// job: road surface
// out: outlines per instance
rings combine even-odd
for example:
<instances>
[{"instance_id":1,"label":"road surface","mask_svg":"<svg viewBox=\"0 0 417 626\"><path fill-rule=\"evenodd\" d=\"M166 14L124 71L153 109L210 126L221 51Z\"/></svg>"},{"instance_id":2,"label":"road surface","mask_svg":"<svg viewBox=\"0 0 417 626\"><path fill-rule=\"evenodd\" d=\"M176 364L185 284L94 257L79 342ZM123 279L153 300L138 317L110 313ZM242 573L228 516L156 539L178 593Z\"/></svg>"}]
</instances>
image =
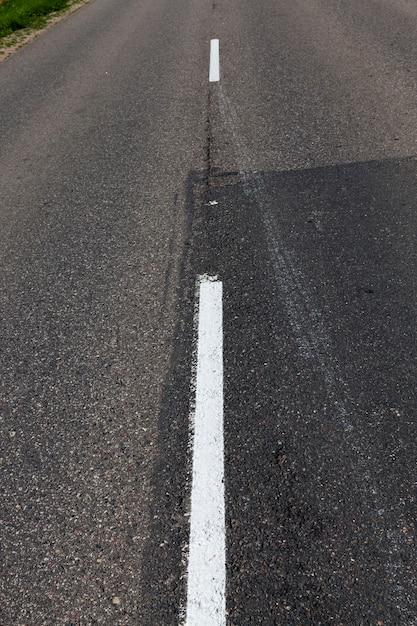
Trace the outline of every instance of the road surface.
<instances>
[{"instance_id":1,"label":"road surface","mask_svg":"<svg viewBox=\"0 0 417 626\"><path fill-rule=\"evenodd\" d=\"M0 625L193 625L193 609L205 610L201 625L341 625L410 626L417 624L416 537L417 427L416 423L417 203L417 8L412 0L282 0L242 1L93 0L0 64L1 397ZM219 473L201 491L219 487L219 534L207 533L219 549L218 584L208 606L189 595L200 573L190 565L195 546L189 531L195 517L196 453L212 445L199 442L199 414L204 425L217 418ZM210 75L212 40L219 40L219 76ZM217 322L198 334L205 305ZM195 552L197 565L211 561Z\"/></svg>"}]
</instances>

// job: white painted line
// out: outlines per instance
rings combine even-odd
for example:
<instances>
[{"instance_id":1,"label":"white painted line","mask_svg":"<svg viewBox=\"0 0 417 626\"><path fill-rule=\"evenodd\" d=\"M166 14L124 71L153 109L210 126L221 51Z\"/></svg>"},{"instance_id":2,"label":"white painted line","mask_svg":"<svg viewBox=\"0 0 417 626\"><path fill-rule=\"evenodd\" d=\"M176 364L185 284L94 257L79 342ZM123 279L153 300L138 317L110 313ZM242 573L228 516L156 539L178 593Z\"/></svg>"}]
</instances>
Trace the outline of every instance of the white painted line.
<instances>
[{"instance_id":1,"label":"white painted line","mask_svg":"<svg viewBox=\"0 0 417 626\"><path fill-rule=\"evenodd\" d=\"M220 73L219 50L219 39L212 39L210 42L210 61L209 78L209 82L218 82L220 79Z\"/></svg>"},{"instance_id":2,"label":"white painted line","mask_svg":"<svg viewBox=\"0 0 417 626\"><path fill-rule=\"evenodd\" d=\"M200 280L199 292L196 387L191 505L186 618L186 626L226 626L226 615L225 585L226 581L225 526L224 463L223 425L223 358L222 283L214 278L203 276Z\"/></svg>"}]
</instances>

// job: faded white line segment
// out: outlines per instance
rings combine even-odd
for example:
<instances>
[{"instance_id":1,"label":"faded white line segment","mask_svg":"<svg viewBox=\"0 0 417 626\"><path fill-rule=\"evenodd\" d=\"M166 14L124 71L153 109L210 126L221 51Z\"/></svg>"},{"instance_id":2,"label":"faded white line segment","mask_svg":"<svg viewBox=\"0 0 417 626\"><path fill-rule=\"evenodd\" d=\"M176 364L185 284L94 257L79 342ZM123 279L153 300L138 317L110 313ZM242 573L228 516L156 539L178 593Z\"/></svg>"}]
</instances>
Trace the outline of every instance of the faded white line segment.
<instances>
[{"instance_id":1,"label":"faded white line segment","mask_svg":"<svg viewBox=\"0 0 417 626\"><path fill-rule=\"evenodd\" d=\"M219 50L219 39L212 39L210 42L210 61L209 78L209 82L218 82L220 79L220 73Z\"/></svg>"},{"instance_id":2,"label":"faded white line segment","mask_svg":"<svg viewBox=\"0 0 417 626\"><path fill-rule=\"evenodd\" d=\"M199 295L195 407L190 527L186 619L186 626L224 626L226 621L225 585L226 581L225 532L224 457L223 430L223 355L222 282L214 278L204 276L199 279Z\"/></svg>"}]
</instances>

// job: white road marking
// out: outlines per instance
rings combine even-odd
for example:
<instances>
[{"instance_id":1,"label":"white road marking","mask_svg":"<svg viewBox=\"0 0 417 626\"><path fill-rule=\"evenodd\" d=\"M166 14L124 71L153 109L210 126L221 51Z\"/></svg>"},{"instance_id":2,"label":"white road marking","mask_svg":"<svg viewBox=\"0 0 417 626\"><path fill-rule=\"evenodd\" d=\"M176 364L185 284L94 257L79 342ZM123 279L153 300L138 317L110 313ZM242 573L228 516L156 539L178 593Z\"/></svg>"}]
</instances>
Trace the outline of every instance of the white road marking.
<instances>
[{"instance_id":1,"label":"white road marking","mask_svg":"<svg viewBox=\"0 0 417 626\"><path fill-rule=\"evenodd\" d=\"M220 74L219 51L219 39L212 39L210 42L210 63L209 78L209 82L218 82L220 79Z\"/></svg>"},{"instance_id":2,"label":"white road marking","mask_svg":"<svg viewBox=\"0 0 417 626\"><path fill-rule=\"evenodd\" d=\"M199 279L198 335L197 346L196 386L191 504L186 620L186 626L224 626L226 622L225 586L226 582L224 469L223 419L223 359L222 282L214 278L204 276Z\"/></svg>"}]
</instances>

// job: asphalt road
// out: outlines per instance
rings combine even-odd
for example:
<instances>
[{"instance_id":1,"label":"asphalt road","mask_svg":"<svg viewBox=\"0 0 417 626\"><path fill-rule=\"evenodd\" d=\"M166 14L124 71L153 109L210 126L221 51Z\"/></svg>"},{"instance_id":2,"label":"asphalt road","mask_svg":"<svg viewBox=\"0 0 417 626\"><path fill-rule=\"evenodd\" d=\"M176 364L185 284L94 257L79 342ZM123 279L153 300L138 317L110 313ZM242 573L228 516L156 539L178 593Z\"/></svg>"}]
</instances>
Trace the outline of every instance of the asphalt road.
<instances>
[{"instance_id":1,"label":"asphalt road","mask_svg":"<svg viewBox=\"0 0 417 626\"><path fill-rule=\"evenodd\" d=\"M1 398L0 625L172 625L182 623L186 604L191 472L190 418L194 398L196 279L203 274L218 276L223 286L224 424L227 625L341 625L410 626L417 624L416 483L417 141L417 8L412 0L313 0L238 2L94 0L0 64ZM220 82L209 83L209 43L214 36L220 39Z\"/></svg>"}]
</instances>

